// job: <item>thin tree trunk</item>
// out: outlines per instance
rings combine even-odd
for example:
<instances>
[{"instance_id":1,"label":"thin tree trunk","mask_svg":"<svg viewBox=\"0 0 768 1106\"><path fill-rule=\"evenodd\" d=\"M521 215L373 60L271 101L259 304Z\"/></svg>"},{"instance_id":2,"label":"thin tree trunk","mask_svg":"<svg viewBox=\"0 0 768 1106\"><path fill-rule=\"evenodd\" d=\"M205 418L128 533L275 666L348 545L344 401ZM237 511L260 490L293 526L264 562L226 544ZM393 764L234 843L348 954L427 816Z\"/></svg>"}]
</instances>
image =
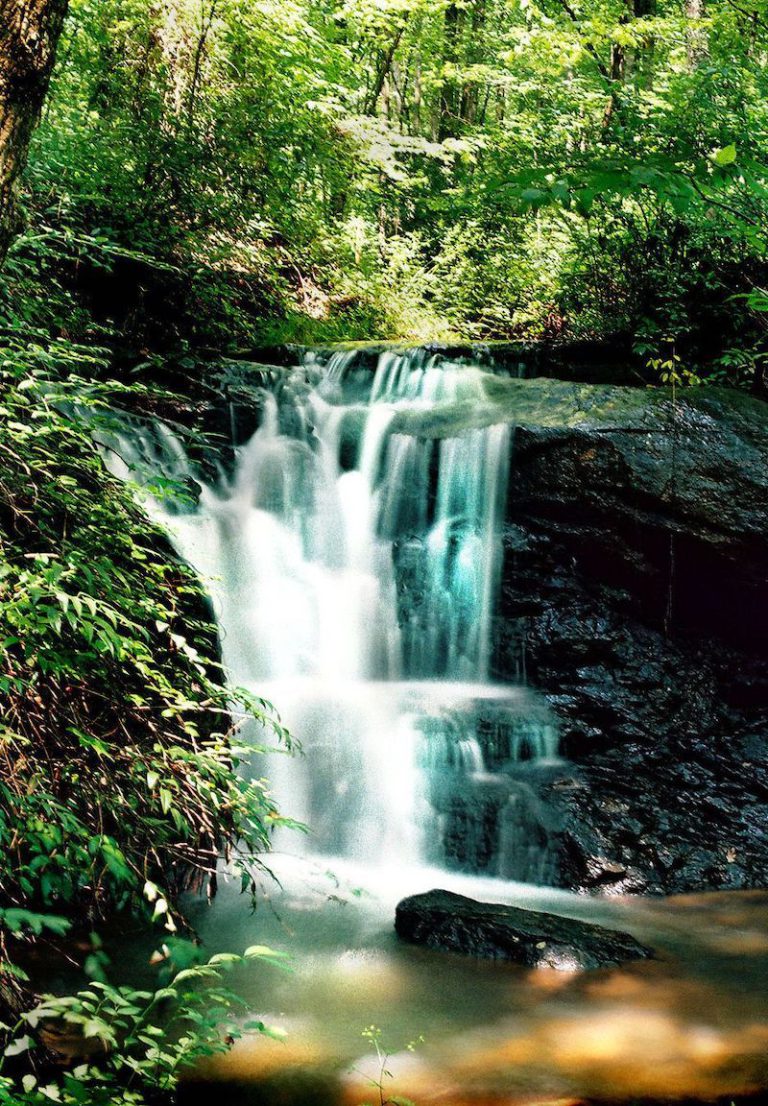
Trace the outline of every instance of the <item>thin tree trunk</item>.
<instances>
[{"instance_id":1,"label":"thin tree trunk","mask_svg":"<svg viewBox=\"0 0 768 1106\"><path fill-rule=\"evenodd\" d=\"M467 50L467 60L471 65L483 61L485 51L484 47L483 34L486 21L486 0L475 0L471 17ZM477 121L480 101L480 86L476 80L470 81L464 81L461 95L460 116L463 122L471 125Z\"/></svg>"},{"instance_id":2,"label":"thin tree trunk","mask_svg":"<svg viewBox=\"0 0 768 1106\"><path fill-rule=\"evenodd\" d=\"M603 128L606 129L609 125L619 104L619 90L624 81L626 61L626 55L624 47L618 43L613 43L611 49L611 55L609 73L610 89L609 100L603 118Z\"/></svg>"},{"instance_id":3,"label":"thin tree trunk","mask_svg":"<svg viewBox=\"0 0 768 1106\"><path fill-rule=\"evenodd\" d=\"M68 5L68 0L0 0L0 264L4 260L13 232L14 197L17 180L26 163L30 139L40 114L48 87L57 47Z\"/></svg>"},{"instance_id":4,"label":"thin tree trunk","mask_svg":"<svg viewBox=\"0 0 768 1106\"><path fill-rule=\"evenodd\" d=\"M188 99L187 118L188 126L192 126L194 121L196 102L200 82L203 59L207 42L216 14L218 0L212 0L207 14L201 9L201 20L200 31L194 55L193 70Z\"/></svg>"},{"instance_id":5,"label":"thin tree trunk","mask_svg":"<svg viewBox=\"0 0 768 1106\"><path fill-rule=\"evenodd\" d=\"M610 96L603 122L604 130L609 125L614 115L620 108L622 90L629 77L634 73L642 80L648 80L650 76L650 66L654 45L651 38L644 46L638 49L633 47L628 49L619 43L612 44L608 79L610 83ZM656 11L656 0L629 0L626 12L620 22L627 24L637 19L655 15ZM703 3L703 0L686 0L686 2Z\"/></svg>"},{"instance_id":6,"label":"thin tree trunk","mask_svg":"<svg viewBox=\"0 0 768 1106\"><path fill-rule=\"evenodd\" d=\"M395 55L403 36L407 22L407 16L396 30L386 50L381 52L374 79L374 84L365 101L362 112L367 115L374 114L386 81L391 71Z\"/></svg>"},{"instance_id":7,"label":"thin tree trunk","mask_svg":"<svg viewBox=\"0 0 768 1106\"><path fill-rule=\"evenodd\" d=\"M697 67L707 52L707 35L700 24L705 14L705 0L685 0L684 7L688 25L686 30L687 46L687 55L689 67L692 71Z\"/></svg>"},{"instance_id":8,"label":"thin tree trunk","mask_svg":"<svg viewBox=\"0 0 768 1106\"><path fill-rule=\"evenodd\" d=\"M450 76L444 76L440 96L440 109L438 135L438 142L450 137L457 137L459 129L460 91L455 73L453 71ZM463 12L455 3L450 3L446 9L444 17L444 62L452 70L456 69L459 58L459 42L461 35Z\"/></svg>"}]
</instances>

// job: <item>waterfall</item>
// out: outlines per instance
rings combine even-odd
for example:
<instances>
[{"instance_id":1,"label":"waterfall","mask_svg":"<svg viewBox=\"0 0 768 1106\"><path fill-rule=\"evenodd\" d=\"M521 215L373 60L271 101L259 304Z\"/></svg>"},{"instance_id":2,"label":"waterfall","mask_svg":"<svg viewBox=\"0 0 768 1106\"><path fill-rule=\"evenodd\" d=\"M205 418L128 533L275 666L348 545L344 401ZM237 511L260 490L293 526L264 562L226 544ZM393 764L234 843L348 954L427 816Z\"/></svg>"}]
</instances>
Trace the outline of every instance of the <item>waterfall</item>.
<instances>
[{"instance_id":1,"label":"waterfall","mask_svg":"<svg viewBox=\"0 0 768 1106\"><path fill-rule=\"evenodd\" d=\"M461 412L484 402L487 374L476 365L450 363L424 350L382 352L374 369L363 366L354 352L310 353L293 369L264 374L250 401L258 410L257 430L236 448L233 467L202 472L167 425L132 426L111 438L101 433L104 455L113 472L140 485L149 512L168 529L180 553L197 569L211 593L220 627L224 662L231 680L273 701L303 746L302 758L271 758L267 770L283 811L310 826L309 848L319 854L407 864L435 863L509 877L545 880L546 822L520 766L552 762L557 752L557 737L547 712L524 688L494 686L489 680L494 621L502 567L504 517L513 438L509 424L461 429ZM419 412L418 433L408 433L408 413Z\"/></svg>"}]
</instances>

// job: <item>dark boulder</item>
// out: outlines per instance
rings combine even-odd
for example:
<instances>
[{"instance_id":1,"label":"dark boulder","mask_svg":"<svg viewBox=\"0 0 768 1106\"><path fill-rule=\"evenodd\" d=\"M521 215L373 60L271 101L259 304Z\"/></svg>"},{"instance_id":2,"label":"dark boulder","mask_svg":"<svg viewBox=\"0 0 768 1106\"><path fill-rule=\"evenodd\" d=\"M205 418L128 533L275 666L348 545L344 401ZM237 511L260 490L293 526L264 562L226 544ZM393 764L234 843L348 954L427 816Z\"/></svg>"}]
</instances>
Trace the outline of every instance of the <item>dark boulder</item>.
<instances>
[{"instance_id":1,"label":"dark boulder","mask_svg":"<svg viewBox=\"0 0 768 1106\"><path fill-rule=\"evenodd\" d=\"M401 938L411 943L486 959L510 961L530 967L545 966L561 970L591 969L651 957L654 953L627 934L577 920L505 905L484 903L444 890L434 890L403 899L397 906L395 928Z\"/></svg>"}]
</instances>

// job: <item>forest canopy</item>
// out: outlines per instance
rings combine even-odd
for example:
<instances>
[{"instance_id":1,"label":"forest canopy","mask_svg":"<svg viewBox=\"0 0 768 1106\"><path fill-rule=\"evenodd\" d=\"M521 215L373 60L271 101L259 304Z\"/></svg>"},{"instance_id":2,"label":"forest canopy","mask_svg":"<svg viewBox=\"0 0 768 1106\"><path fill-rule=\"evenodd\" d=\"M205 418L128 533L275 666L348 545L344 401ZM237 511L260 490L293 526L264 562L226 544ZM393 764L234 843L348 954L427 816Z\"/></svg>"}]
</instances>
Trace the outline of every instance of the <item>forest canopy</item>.
<instances>
[{"instance_id":1,"label":"forest canopy","mask_svg":"<svg viewBox=\"0 0 768 1106\"><path fill-rule=\"evenodd\" d=\"M35 308L37 322L67 330L115 329L142 348L168 342L170 313L174 339L221 349L266 342L374 338L628 338L643 358L679 357L716 378L748 379L760 363L766 305L768 8L758 0L465 0L157 0L72 0L44 122L35 136L26 182L26 231L16 244L7 276L23 285L43 273L63 288L62 298Z\"/></svg>"}]
</instances>

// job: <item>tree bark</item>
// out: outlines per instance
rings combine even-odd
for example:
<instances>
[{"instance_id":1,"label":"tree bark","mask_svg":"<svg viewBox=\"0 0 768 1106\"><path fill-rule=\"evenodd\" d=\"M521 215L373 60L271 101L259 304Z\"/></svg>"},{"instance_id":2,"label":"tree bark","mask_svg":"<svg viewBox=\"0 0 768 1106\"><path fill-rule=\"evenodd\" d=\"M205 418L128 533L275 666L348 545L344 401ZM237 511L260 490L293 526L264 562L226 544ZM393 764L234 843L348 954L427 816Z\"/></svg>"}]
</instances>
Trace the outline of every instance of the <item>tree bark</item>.
<instances>
[{"instance_id":1,"label":"tree bark","mask_svg":"<svg viewBox=\"0 0 768 1106\"><path fill-rule=\"evenodd\" d=\"M363 114L372 115L376 113L376 109L386 81L391 72L396 52L399 46L406 28L408 17L406 14L401 24L395 31L386 49L379 52L379 58L375 73L373 86L366 98L363 108Z\"/></svg>"},{"instance_id":2,"label":"tree bark","mask_svg":"<svg viewBox=\"0 0 768 1106\"><path fill-rule=\"evenodd\" d=\"M40 115L52 72L56 50L68 6L68 0L0 0L0 265L4 259L14 230L14 200L17 181L26 163L31 136Z\"/></svg>"}]
</instances>

